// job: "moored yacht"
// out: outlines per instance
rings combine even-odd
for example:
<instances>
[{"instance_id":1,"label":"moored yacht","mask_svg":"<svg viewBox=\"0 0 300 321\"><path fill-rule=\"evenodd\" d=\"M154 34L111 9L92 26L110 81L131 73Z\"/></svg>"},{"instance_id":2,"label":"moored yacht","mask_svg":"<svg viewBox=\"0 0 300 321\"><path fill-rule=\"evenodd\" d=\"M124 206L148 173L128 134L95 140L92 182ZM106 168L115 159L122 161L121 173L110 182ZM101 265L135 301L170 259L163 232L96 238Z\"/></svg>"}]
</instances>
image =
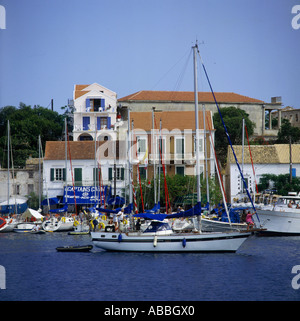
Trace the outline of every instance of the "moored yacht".
<instances>
[{"instance_id":1,"label":"moored yacht","mask_svg":"<svg viewBox=\"0 0 300 321\"><path fill-rule=\"evenodd\" d=\"M300 193L297 195L280 196L275 204L261 205L256 206L260 222L258 222L258 218L254 216L254 222L258 225L260 224L263 228L267 229L264 233L283 234L300 235Z\"/></svg>"}]
</instances>

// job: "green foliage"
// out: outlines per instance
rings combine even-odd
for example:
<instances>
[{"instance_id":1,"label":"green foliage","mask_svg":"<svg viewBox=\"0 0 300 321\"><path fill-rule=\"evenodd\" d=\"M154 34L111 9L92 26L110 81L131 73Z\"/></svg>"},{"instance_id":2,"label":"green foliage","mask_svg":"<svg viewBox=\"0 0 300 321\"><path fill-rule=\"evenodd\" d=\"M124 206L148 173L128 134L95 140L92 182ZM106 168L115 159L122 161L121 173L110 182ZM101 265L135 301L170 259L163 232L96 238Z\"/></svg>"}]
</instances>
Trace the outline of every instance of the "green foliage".
<instances>
[{"instance_id":1,"label":"green foliage","mask_svg":"<svg viewBox=\"0 0 300 321\"><path fill-rule=\"evenodd\" d=\"M284 144L288 144L290 141L291 138L291 143L294 143L299 142L300 138L300 128L296 127L293 127L290 122L286 119L282 119L282 124L279 130L277 139L277 143Z\"/></svg>"},{"instance_id":2,"label":"green foliage","mask_svg":"<svg viewBox=\"0 0 300 321\"><path fill-rule=\"evenodd\" d=\"M36 106L33 108L22 103L21 102L19 108L12 106L4 107L0 109L0 160L2 167L7 167L7 121L10 120L10 135L12 150L14 166L18 166L23 167L27 158L31 155L33 157L38 157L38 136L41 135L42 146L44 151L46 141L60 140L63 133L64 120L64 116L41 106Z\"/></svg>"},{"instance_id":3,"label":"green foliage","mask_svg":"<svg viewBox=\"0 0 300 321\"><path fill-rule=\"evenodd\" d=\"M278 175L272 174L263 174L258 185L258 188L260 192L264 191L266 189L270 188L271 184L275 190L276 188L277 194L282 195L287 195L289 191L290 192L299 192L300 190L300 178L298 177L293 177L292 179L292 183L290 183L290 175L288 174L282 174Z\"/></svg>"},{"instance_id":4,"label":"green foliage","mask_svg":"<svg viewBox=\"0 0 300 321\"><path fill-rule=\"evenodd\" d=\"M190 196L190 198L194 199L193 204L189 205L195 205L197 197L196 196L196 176L188 176L176 175L172 176L166 175L166 179L170 202L174 211L176 203L181 204L182 200L186 204L188 204L186 196ZM154 205L154 179L150 183L145 181L142 184L143 197L145 209L151 209ZM219 185L212 177L209 180L210 204L218 204L222 200L222 196ZM160 195L160 201L161 207L165 207L165 195L164 178L161 174ZM202 176L201 181L201 196L202 204L206 204L207 199L206 195L206 181ZM141 203L140 189L139 185L135 187L136 192L137 202L140 211L142 210Z\"/></svg>"},{"instance_id":5,"label":"green foliage","mask_svg":"<svg viewBox=\"0 0 300 321\"><path fill-rule=\"evenodd\" d=\"M240 109L233 107L225 107L221 109L221 113L228 132L233 145L238 145L242 144L242 120L245 119L245 123L247 127L248 135L250 136L254 133L255 124L249 119L249 115L244 111ZM218 112L213 115L214 126L216 130L215 135L215 147L218 158L223 165L226 162L228 141L219 113Z\"/></svg>"}]
</instances>

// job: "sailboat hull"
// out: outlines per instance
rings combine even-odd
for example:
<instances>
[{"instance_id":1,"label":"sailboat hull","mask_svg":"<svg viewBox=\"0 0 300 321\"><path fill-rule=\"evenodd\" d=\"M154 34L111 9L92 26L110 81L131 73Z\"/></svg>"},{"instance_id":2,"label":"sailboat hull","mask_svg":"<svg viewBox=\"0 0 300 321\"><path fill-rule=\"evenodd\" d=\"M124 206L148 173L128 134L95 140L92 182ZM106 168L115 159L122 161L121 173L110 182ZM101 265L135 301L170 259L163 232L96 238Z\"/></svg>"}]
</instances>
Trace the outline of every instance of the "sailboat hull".
<instances>
[{"instance_id":1,"label":"sailboat hull","mask_svg":"<svg viewBox=\"0 0 300 321\"><path fill-rule=\"evenodd\" d=\"M146 252L236 252L248 237L251 233L205 233L185 234L157 235L152 235L148 236L143 234L137 235L133 235L122 233L92 232L91 234L92 240L96 247L109 251Z\"/></svg>"}]
</instances>

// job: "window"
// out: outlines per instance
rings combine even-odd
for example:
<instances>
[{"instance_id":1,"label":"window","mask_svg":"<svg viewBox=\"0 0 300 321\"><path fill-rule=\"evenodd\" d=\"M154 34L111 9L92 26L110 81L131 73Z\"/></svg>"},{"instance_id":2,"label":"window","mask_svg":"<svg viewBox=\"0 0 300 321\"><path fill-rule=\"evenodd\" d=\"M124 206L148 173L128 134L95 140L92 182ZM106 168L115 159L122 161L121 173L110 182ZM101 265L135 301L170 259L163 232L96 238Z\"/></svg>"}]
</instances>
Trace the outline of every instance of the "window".
<instances>
[{"instance_id":1,"label":"window","mask_svg":"<svg viewBox=\"0 0 300 321\"><path fill-rule=\"evenodd\" d=\"M81 186L82 184L82 168L74 168L74 174L75 186Z\"/></svg>"},{"instance_id":2,"label":"window","mask_svg":"<svg viewBox=\"0 0 300 321\"><path fill-rule=\"evenodd\" d=\"M110 129L111 127L111 117L97 117L97 130L106 129Z\"/></svg>"},{"instance_id":3,"label":"window","mask_svg":"<svg viewBox=\"0 0 300 321\"><path fill-rule=\"evenodd\" d=\"M83 117L83 130L89 130L90 121L90 117Z\"/></svg>"},{"instance_id":4,"label":"window","mask_svg":"<svg viewBox=\"0 0 300 321\"><path fill-rule=\"evenodd\" d=\"M175 137L175 155L176 159L184 159L184 137Z\"/></svg>"},{"instance_id":5,"label":"window","mask_svg":"<svg viewBox=\"0 0 300 321\"><path fill-rule=\"evenodd\" d=\"M176 166L175 169L175 174L183 176L185 175L185 172L184 174L185 170L184 166Z\"/></svg>"},{"instance_id":6,"label":"window","mask_svg":"<svg viewBox=\"0 0 300 321\"><path fill-rule=\"evenodd\" d=\"M102 110L104 110L105 106L105 99L99 98L95 98L93 99L86 99L86 112L98 112Z\"/></svg>"},{"instance_id":7,"label":"window","mask_svg":"<svg viewBox=\"0 0 300 321\"><path fill-rule=\"evenodd\" d=\"M53 181L65 181L65 168L51 168L50 171L50 180Z\"/></svg>"},{"instance_id":8,"label":"window","mask_svg":"<svg viewBox=\"0 0 300 321\"><path fill-rule=\"evenodd\" d=\"M146 137L143 137L137 136L137 148L138 154L142 153L146 153L147 145L147 141Z\"/></svg>"},{"instance_id":9,"label":"window","mask_svg":"<svg viewBox=\"0 0 300 321\"><path fill-rule=\"evenodd\" d=\"M116 172L116 180L124 180L124 168L118 167L115 168L116 169L115 174ZM110 167L109 170L109 180L114 180L114 168L112 167Z\"/></svg>"},{"instance_id":10,"label":"window","mask_svg":"<svg viewBox=\"0 0 300 321\"><path fill-rule=\"evenodd\" d=\"M20 195L20 185L14 185L14 194L19 195Z\"/></svg>"},{"instance_id":11,"label":"window","mask_svg":"<svg viewBox=\"0 0 300 321\"><path fill-rule=\"evenodd\" d=\"M141 181L143 181L147 179L147 168L145 167L141 167L140 165L139 170L139 174Z\"/></svg>"},{"instance_id":12,"label":"window","mask_svg":"<svg viewBox=\"0 0 300 321\"><path fill-rule=\"evenodd\" d=\"M166 152L166 138L164 137L160 138L156 138L156 152L157 158L160 158L160 154L161 152L163 156L164 156Z\"/></svg>"},{"instance_id":13,"label":"window","mask_svg":"<svg viewBox=\"0 0 300 321\"><path fill-rule=\"evenodd\" d=\"M199 151L200 153L204 151L203 146L203 138L200 138L199 136ZM194 154L197 154L195 153L196 151L196 136L194 136Z\"/></svg>"},{"instance_id":14,"label":"window","mask_svg":"<svg viewBox=\"0 0 300 321\"><path fill-rule=\"evenodd\" d=\"M34 192L34 185L32 184L28 184L28 195Z\"/></svg>"},{"instance_id":15,"label":"window","mask_svg":"<svg viewBox=\"0 0 300 321\"><path fill-rule=\"evenodd\" d=\"M102 173L101 168L93 168L93 179L94 185L96 182L96 186L97 185L101 184L99 182L99 176L101 181L102 181L102 176L101 178Z\"/></svg>"}]
</instances>

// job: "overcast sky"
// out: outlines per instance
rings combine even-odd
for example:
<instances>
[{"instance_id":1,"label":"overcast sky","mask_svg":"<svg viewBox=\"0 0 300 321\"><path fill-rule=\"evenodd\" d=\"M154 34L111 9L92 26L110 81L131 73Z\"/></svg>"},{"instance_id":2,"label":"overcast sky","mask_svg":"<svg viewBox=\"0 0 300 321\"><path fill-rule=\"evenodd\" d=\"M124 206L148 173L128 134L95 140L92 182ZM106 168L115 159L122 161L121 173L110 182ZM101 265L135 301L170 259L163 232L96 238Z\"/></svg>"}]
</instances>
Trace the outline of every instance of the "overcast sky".
<instances>
[{"instance_id":1,"label":"overcast sky","mask_svg":"<svg viewBox=\"0 0 300 321\"><path fill-rule=\"evenodd\" d=\"M300 108L300 29L293 29L291 22L293 18L292 9L295 5L300 5L298 0L147 0L0 0L0 4L6 8L6 29L0 29L0 107L8 105L18 106L20 102L30 105L50 106L50 102L53 97L55 110L60 112L60 107L66 105L68 98L72 98L74 84L90 84L96 82L116 92L120 98L140 90L180 90L193 91L193 77L191 49L197 38L202 57L215 91L226 92L233 92L270 102L271 96L282 96L283 105ZM199 69L199 91L209 91L204 75Z\"/></svg>"}]
</instances>

